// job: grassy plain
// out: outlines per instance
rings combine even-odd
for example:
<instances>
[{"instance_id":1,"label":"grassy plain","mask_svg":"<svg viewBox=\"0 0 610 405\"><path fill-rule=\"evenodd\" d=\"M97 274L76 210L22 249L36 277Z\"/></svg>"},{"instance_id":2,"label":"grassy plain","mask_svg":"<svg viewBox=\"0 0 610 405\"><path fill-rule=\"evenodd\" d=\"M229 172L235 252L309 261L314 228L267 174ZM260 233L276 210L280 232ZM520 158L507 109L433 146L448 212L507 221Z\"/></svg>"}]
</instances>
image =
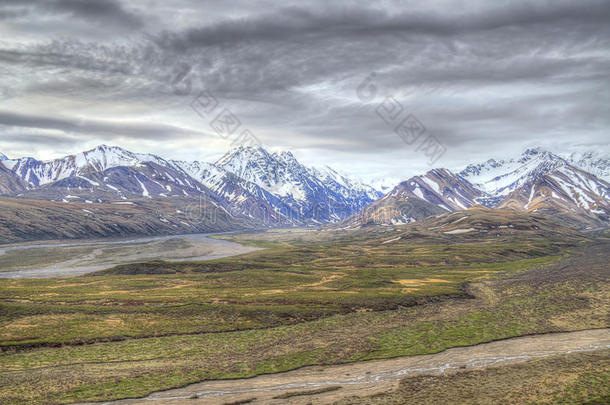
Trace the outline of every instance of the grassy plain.
<instances>
[{"instance_id":1,"label":"grassy plain","mask_svg":"<svg viewBox=\"0 0 610 405\"><path fill-rule=\"evenodd\" d=\"M543 228L542 223L519 230L519 218L509 218L510 225L499 225L485 213L460 221L460 226L495 226L493 233L457 236L428 230L435 226L333 231L291 230L224 236L266 248L246 255L208 262L180 263L153 262L120 266L95 274L68 279L0 280L0 402L9 404L62 403L132 397L207 379L247 377L317 364L330 364L437 352L448 348L534 333L575 330L609 326L610 294L607 259L608 241Z\"/></svg>"}]
</instances>

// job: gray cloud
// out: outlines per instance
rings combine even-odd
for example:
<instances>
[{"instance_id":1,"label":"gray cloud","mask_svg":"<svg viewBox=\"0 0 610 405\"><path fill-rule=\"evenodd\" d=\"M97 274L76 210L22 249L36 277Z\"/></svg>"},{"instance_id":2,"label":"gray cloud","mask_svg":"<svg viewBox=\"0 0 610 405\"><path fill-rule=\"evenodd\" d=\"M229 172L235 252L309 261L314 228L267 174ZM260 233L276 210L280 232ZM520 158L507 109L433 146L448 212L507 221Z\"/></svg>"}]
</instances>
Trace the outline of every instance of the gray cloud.
<instances>
[{"instance_id":1,"label":"gray cloud","mask_svg":"<svg viewBox=\"0 0 610 405\"><path fill-rule=\"evenodd\" d=\"M123 27L131 30L141 28L144 24L143 18L126 9L120 1L116 0L97 0L93 1L83 0L33 0L26 3L18 0L0 0L0 19L29 17L34 20L46 14L53 15L64 15L68 18L73 20L82 20L88 23L105 24L106 28L111 27Z\"/></svg>"},{"instance_id":2,"label":"gray cloud","mask_svg":"<svg viewBox=\"0 0 610 405\"><path fill-rule=\"evenodd\" d=\"M67 12L73 16L95 21L100 22L117 22L123 25L130 25L136 28L141 27L143 23L141 18L127 11L118 1L112 0L98 0L94 1L82 0L57 0L45 2L44 6L50 9Z\"/></svg>"},{"instance_id":3,"label":"gray cloud","mask_svg":"<svg viewBox=\"0 0 610 405\"><path fill-rule=\"evenodd\" d=\"M376 72L377 103L390 94L398 99L409 113L414 114L450 149L441 165L455 166L489 156L494 150L517 151L525 146L581 145L606 143L610 113L610 1L509 1L500 3L472 0L457 8L452 1L439 0L427 3L391 0L366 4L350 0L331 3L316 1L306 5L297 1L253 3L241 0L230 5L221 2L181 0L167 4L136 0L128 2L111 1L96 3L73 0L36 1L25 7L14 1L0 0L0 12L28 12L11 26L15 33L52 32L62 23L61 35L0 44L0 73L6 77L0 85L0 120L6 126L64 132L68 138L80 133L83 140L142 139L151 150L163 155L181 157L183 152L160 142L166 136L188 137L203 134L182 128L206 128L208 124L187 107L193 96L203 89L209 90L267 145L297 150L305 160L334 159L346 170L380 170L381 161L387 163L386 173L402 177L427 168L424 159L403 143L374 112L375 104L364 104L356 97L356 87L372 72ZM107 28L86 40L82 38L82 21L91 21L98 29L106 24L133 30L135 35L126 38ZM188 66L192 94L183 97L172 93L171 81L184 66ZM153 116L158 124L142 124L142 116ZM68 117L78 116L92 117L84 123ZM47 13L61 19L47 24ZM40 114L49 102L50 113Z\"/></svg>"},{"instance_id":4,"label":"gray cloud","mask_svg":"<svg viewBox=\"0 0 610 405\"><path fill-rule=\"evenodd\" d=\"M0 5L4 10L4 12L20 15L28 11L34 15L38 12L43 11L58 14L56 13L67 14L72 18L80 18L90 21L115 24L132 25L135 29L143 25L142 18L130 12L117 0L98 0L94 1L80 0L34 0L26 3L18 0L1 0Z\"/></svg>"},{"instance_id":5,"label":"gray cloud","mask_svg":"<svg viewBox=\"0 0 610 405\"><path fill-rule=\"evenodd\" d=\"M156 140L164 140L171 137L190 135L204 135L199 132L164 124L150 124L134 122L114 122L95 120L49 117L21 114L12 112L0 111L0 125L11 127L18 127L65 131L65 132L78 134L83 137L97 137L102 136L106 139L110 139L124 137L129 137Z\"/></svg>"},{"instance_id":6,"label":"gray cloud","mask_svg":"<svg viewBox=\"0 0 610 405\"><path fill-rule=\"evenodd\" d=\"M239 42L277 41L295 40L300 41L330 36L346 38L355 36L369 38L379 35L407 33L412 34L447 36L494 29L522 27L539 24L583 24L607 22L610 17L610 4L603 0L598 0L584 3L564 2L519 3L516 7L503 6L484 12L447 16L436 13L413 10L393 13L374 8L354 9L338 7L305 9L298 7L289 7L267 14L225 21L206 27L189 29L182 33L166 32L158 36L157 41L161 45L172 48L185 48L227 44L234 45Z\"/></svg>"}]
</instances>

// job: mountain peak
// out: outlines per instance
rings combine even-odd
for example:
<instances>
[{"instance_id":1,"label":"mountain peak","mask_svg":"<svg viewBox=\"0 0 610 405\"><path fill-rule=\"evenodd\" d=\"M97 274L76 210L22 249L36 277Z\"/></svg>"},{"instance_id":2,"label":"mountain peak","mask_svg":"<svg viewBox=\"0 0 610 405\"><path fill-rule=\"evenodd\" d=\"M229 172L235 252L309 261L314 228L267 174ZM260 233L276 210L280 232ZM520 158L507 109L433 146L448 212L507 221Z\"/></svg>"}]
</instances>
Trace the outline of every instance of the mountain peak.
<instances>
[{"instance_id":1,"label":"mountain peak","mask_svg":"<svg viewBox=\"0 0 610 405\"><path fill-rule=\"evenodd\" d=\"M299 164L297 160L293 154L291 152L287 151L280 151L272 154L273 158L274 158L279 161L283 162L287 164Z\"/></svg>"},{"instance_id":2,"label":"mountain peak","mask_svg":"<svg viewBox=\"0 0 610 405\"><path fill-rule=\"evenodd\" d=\"M517 157L506 160L500 160L498 161L491 159L484 163L473 165L469 165L459 174L479 188L490 194L506 195L522 185L528 179L546 173L555 169L560 166L568 164L564 159L540 147L527 149Z\"/></svg>"},{"instance_id":3,"label":"mountain peak","mask_svg":"<svg viewBox=\"0 0 610 405\"><path fill-rule=\"evenodd\" d=\"M88 166L92 166L97 170L102 171L109 167L118 166L131 166L138 163L138 159L135 154L118 147L112 147L105 145L100 145L92 149L75 155L75 163L78 168L83 168Z\"/></svg>"},{"instance_id":4,"label":"mountain peak","mask_svg":"<svg viewBox=\"0 0 610 405\"><path fill-rule=\"evenodd\" d=\"M556 161L565 162L563 158L547 150L540 147L534 148L528 148L523 152L518 160L519 163L523 163L534 160L541 161Z\"/></svg>"},{"instance_id":5,"label":"mountain peak","mask_svg":"<svg viewBox=\"0 0 610 405\"><path fill-rule=\"evenodd\" d=\"M110 146L103 144L90 150L77 154L75 157L77 167L82 168L90 166L100 171L113 167L122 166L134 166L144 162L152 162L166 166L165 160L155 155L149 154L134 153L118 146Z\"/></svg>"},{"instance_id":6,"label":"mountain peak","mask_svg":"<svg viewBox=\"0 0 610 405\"><path fill-rule=\"evenodd\" d=\"M223 166L229 164L237 160L242 161L260 158L269 159L271 155L270 155L268 151L261 146L240 145L230 148L215 164L219 166Z\"/></svg>"},{"instance_id":7,"label":"mountain peak","mask_svg":"<svg viewBox=\"0 0 610 405\"><path fill-rule=\"evenodd\" d=\"M536 147L534 148L530 148L526 149L523 153L523 155L535 155L547 152L546 150L541 147Z\"/></svg>"},{"instance_id":8,"label":"mountain peak","mask_svg":"<svg viewBox=\"0 0 610 405\"><path fill-rule=\"evenodd\" d=\"M97 151L95 150L104 151L123 151L127 152L126 150L118 146L112 145L101 144L86 152Z\"/></svg>"},{"instance_id":9,"label":"mountain peak","mask_svg":"<svg viewBox=\"0 0 610 405\"><path fill-rule=\"evenodd\" d=\"M443 168L436 168L429 171L424 175L428 176L447 177L454 177L457 175L451 171L451 170Z\"/></svg>"},{"instance_id":10,"label":"mountain peak","mask_svg":"<svg viewBox=\"0 0 610 405\"><path fill-rule=\"evenodd\" d=\"M233 146L225 153L227 154L242 153L259 153L263 151L267 153L268 153L266 149L262 146L244 145L236 145L238 146Z\"/></svg>"}]
</instances>

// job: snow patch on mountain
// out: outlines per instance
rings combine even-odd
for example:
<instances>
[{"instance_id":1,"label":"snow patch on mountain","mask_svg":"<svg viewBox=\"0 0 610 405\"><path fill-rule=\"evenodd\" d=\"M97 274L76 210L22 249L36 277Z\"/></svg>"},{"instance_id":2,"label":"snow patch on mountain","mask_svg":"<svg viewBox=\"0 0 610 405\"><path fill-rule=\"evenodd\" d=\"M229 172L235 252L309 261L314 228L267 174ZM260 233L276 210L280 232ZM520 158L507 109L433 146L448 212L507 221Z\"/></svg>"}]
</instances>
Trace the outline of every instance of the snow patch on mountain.
<instances>
[{"instance_id":1,"label":"snow patch on mountain","mask_svg":"<svg viewBox=\"0 0 610 405\"><path fill-rule=\"evenodd\" d=\"M607 167L606 155L593 153L578 155L572 154L568 160L541 148L525 150L520 156L506 159L491 159L479 164L471 164L457 175L445 169L433 169L423 175L415 176L401 183L370 206L370 213L361 215L366 220L361 223L378 222L387 224L404 215L404 207L410 210L415 200L433 205L447 211L465 210L477 204L481 204L491 208L507 208L526 211L546 210L554 215L569 215L573 224L608 222L610 215L610 183L569 162L574 161L583 166L603 174ZM428 215L432 213L429 206L420 204L419 208ZM374 215L381 217L380 213L386 215L382 221L375 220ZM354 223L358 216L353 217L347 222Z\"/></svg>"},{"instance_id":2,"label":"snow patch on mountain","mask_svg":"<svg viewBox=\"0 0 610 405\"><path fill-rule=\"evenodd\" d=\"M384 194L389 192L400 183L404 181L399 178L387 177L374 177L370 181L366 182L374 189Z\"/></svg>"},{"instance_id":3,"label":"snow patch on mountain","mask_svg":"<svg viewBox=\"0 0 610 405\"><path fill-rule=\"evenodd\" d=\"M153 162L164 166L168 163L156 156L145 154L135 154L118 147L101 145L91 150L57 159L46 161L40 161L30 157L5 161L3 164L32 186L40 186L78 175L82 175L91 172L101 172L110 168L123 166L128 167L135 167L145 162Z\"/></svg>"},{"instance_id":4,"label":"snow patch on mountain","mask_svg":"<svg viewBox=\"0 0 610 405\"><path fill-rule=\"evenodd\" d=\"M145 186L136 175L135 178L136 180L139 184L141 188L142 192L142 196L150 198L150 194Z\"/></svg>"},{"instance_id":5,"label":"snow patch on mountain","mask_svg":"<svg viewBox=\"0 0 610 405\"><path fill-rule=\"evenodd\" d=\"M321 167L314 167L310 168L311 175L316 178L329 187L334 187L336 192L342 193L346 197L353 193L360 193L367 196L370 200L375 200L382 196L383 193L371 186L364 183L361 179L350 176L326 165ZM338 187L333 185L334 182Z\"/></svg>"},{"instance_id":6,"label":"snow patch on mountain","mask_svg":"<svg viewBox=\"0 0 610 405\"><path fill-rule=\"evenodd\" d=\"M231 150L216 162L217 166L245 180L258 186L272 195L279 197L281 205L288 208L290 215L313 219L317 221L335 221L345 218L381 196L379 192L357 180L349 177L329 167L311 168L300 163L291 152L286 151L270 153L260 147L246 147L242 146Z\"/></svg>"},{"instance_id":7,"label":"snow patch on mountain","mask_svg":"<svg viewBox=\"0 0 610 405\"><path fill-rule=\"evenodd\" d=\"M587 152L576 152L566 156L566 160L575 166L590 173L610 183L610 151L589 151Z\"/></svg>"},{"instance_id":8,"label":"snow patch on mountain","mask_svg":"<svg viewBox=\"0 0 610 405\"><path fill-rule=\"evenodd\" d=\"M488 206L526 210L536 210L542 207L551 207L562 212L581 212L585 217L594 214L603 216L598 219L605 221L605 216L610 212L609 183L578 166L598 169L598 173L604 169L604 159L598 154L573 154L567 159L540 148L527 150L517 157L505 160L489 160L483 163L466 167L460 174L489 195L486 200L492 204ZM575 166L571 161L578 162Z\"/></svg>"},{"instance_id":9,"label":"snow patch on mountain","mask_svg":"<svg viewBox=\"0 0 610 405\"><path fill-rule=\"evenodd\" d=\"M460 175L478 188L491 195L498 196L505 196L524 185L531 177L544 173L549 172L566 163L564 159L540 148L528 149L519 157L506 160L502 160L498 161L491 159L484 163L480 164L467 166L460 174Z\"/></svg>"}]
</instances>

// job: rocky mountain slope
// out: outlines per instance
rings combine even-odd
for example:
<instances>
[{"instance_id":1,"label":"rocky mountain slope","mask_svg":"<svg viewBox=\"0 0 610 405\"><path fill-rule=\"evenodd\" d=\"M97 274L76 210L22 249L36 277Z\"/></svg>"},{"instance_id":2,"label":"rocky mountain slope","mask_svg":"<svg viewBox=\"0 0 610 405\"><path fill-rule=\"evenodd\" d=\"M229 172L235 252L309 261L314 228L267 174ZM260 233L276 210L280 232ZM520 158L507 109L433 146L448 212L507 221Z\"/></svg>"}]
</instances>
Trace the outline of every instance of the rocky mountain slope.
<instances>
[{"instance_id":1,"label":"rocky mountain slope","mask_svg":"<svg viewBox=\"0 0 610 405\"><path fill-rule=\"evenodd\" d=\"M505 160L497 160L491 159L483 163L469 165L465 169L460 172L461 176L471 182L474 186L491 195L498 196L505 196L519 188L532 179L549 172L561 166L569 164L564 159L547 151L539 149L528 149L518 157Z\"/></svg>"},{"instance_id":2,"label":"rocky mountain slope","mask_svg":"<svg viewBox=\"0 0 610 405\"><path fill-rule=\"evenodd\" d=\"M414 222L430 216L452 211L465 209L476 204L478 199L487 195L460 176L446 169L434 169L423 175L413 177L401 183L380 199L353 216L345 220L341 225L353 226L359 224L389 224L394 225Z\"/></svg>"},{"instance_id":3,"label":"rocky mountain slope","mask_svg":"<svg viewBox=\"0 0 610 405\"><path fill-rule=\"evenodd\" d=\"M354 213L379 197L381 193L328 167L317 169L304 166L289 152L268 153L264 148L241 147L230 151L216 163L172 161L150 154L138 154L116 147L102 145L88 151L49 161L40 161L34 158L8 159L4 155L0 164L0 195L60 202L109 203L120 201L137 201L143 199L176 199L209 201L237 219L246 219L245 223L257 222L259 226L287 226L338 221Z\"/></svg>"},{"instance_id":4,"label":"rocky mountain slope","mask_svg":"<svg viewBox=\"0 0 610 405\"><path fill-rule=\"evenodd\" d=\"M451 240L482 237L499 237L515 235L527 235L551 238L582 240L582 234L554 219L538 213L501 209L492 209L480 206L476 206L469 209L428 218L416 224L416 228L423 234L431 233Z\"/></svg>"},{"instance_id":5,"label":"rocky mountain slope","mask_svg":"<svg viewBox=\"0 0 610 405\"><path fill-rule=\"evenodd\" d=\"M224 231L232 229L245 229L259 227L258 222L247 218L232 216L211 202L202 203L180 199L152 200L141 200L134 202L93 203L75 202L66 203L40 200L30 200L0 197L0 243L7 243L34 240L63 239L81 239L90 238L180 234Z\"/></svg>"},{"instance_id":6,"label":"rocky mountain slope","mask_svg":"<svg viewBox=\"0 0 610 405\"><path fill-rule=\"evenodd\" d=\"M26 187L21 178L5 167L0 163L0 195L7 195L16 194L22 192Z\"/></svg>"},{"instance_id":7,"label":"rocky mountain slope","mask_svg":"<svg viewBox=\"0 0 610 405\"><path fill-rule=\"evenodd\" d=\"M268 202L274 206L281 214L295 220L311 220L315 223L336 222L358 211L379 197L381 193L328 167L318 169L305 167L289 152L268 153L264 148L240 147L230 151L216 162L216 166L256 186L279 199Z\"/></svg>"},{"instance_id":8,"label":"rocky mountain slope","mask_svg":"<svg viewBox=\"0 0 610 405\"><path fill-rule=\"evenodd\" d=\"M295 225L299 222L281 214L281 200L276 196L268 192L257 185L247 181L213 164L202 162L171 161L172 166L188 175L228 202L227 207L229 212L242 214L252 218L256 218L267 224L288 225Z\"/></svg>"},{"instance_id":9,"label":"rocky mountain slope","mask_svg":"<svg viewBox=\"0 0 610 405\"><path fill-rule=\"evenodd\" d=\"M496 206L501 208L505 207L521 210L531 211L542 208L554 210L558 213L570 213L593 220L607 220L610 213L610 186L605 180L575 166L568 161L553 153L540 149L528 149L518 158L499 161L491 160L478 165L471 165L462 171L461 175L492 196L501 199ZM580 160L582 165L586 160Z\"/></svg>"},{"instance_id":10,"label":"rocky mountain slope","mask_svg":"<svg viewBox=\"0 0 610 405\"><path fill-rule=\"evenodd\" d=\"M102 145L91 150L49 161L40 161L30 157L15 159L8 159L2 162L4 166L16 174L31 187L37 187L70 177L96 172L102 172L110 168L119 167L136 167L142 162L152 162L164 167L168 163L155 155L136 154L117 147Z\"/></svg>"},{"instance_id":11,"label":"rocky mountain slope","mask_svg":"<svg viewBox=\"0 0 610 405\"><path fill-rule=\"evenodd\" d=\"M431 216L437 215L448 212L447 210L418 197L410 197L404 186L407 182L402 183L389 193L353 215L335 225L336 227L347 228L375 225L400 225L415 222Z\"/></svg>"},{"instance_id":12,"label":"rocky mountain slope","mask_svg":"<svg viewBox=\"0 0 610 405\"><path fill-rule=\"evenodd\" d=\"M478 205L532 212L540 211L555 216L561 215L573 226L582 227L593 226L610 222L610 185L604 180L574 165L564 158L542 149L528 149L518 157L505 160L489 160L483 163L469 165L458 174L442 169L435 169L421 176L415 176L400 184L378 201L339 225L355 226L372 223L393 224L415 221L437 211L434 207L438 207L446 211L459 211ZM593 154L583 154L579 160L572 156L581 165L595 169L602 174L609 162Z\"/></svg>"},{"instance_id":13,"label":"rocky mountain slope","mask_svg":"<svg viewBox=\"0 0 610 405\"><path fill-rule=\"evenodd\" d=\"M0 154L0 195L16 198L49 201L66 204L65 210L72 210L71 204L77 204L76 212L84 212L78 203L114 206L118 203L146 206L151 228L159 232L168 232L166 225L179 231L195 231L309 225L337 223L341 228L375 224L405 224L444 213L464 210L478 205L559 216L575 227L593 227L610 222L610 185L602 177L608 177L609 160L603 152L572 154L565 158L542 149L529 149L517 157L469 165L458 174L446 169L435 169L402 182L384 195L378 190L327 166L314 168L302 165L291 152L271 152L259 147L239 147L229 151L215 163L168 160L155 155L134 153L121 148L102 145L91 150L51 161L40 161L30 157L12 160ZM162 222L153 208L157 204L167 204L174 213L184 213L185 217L175 221L165 218Z\"/></svg>"},{"instance_id":14,"label":"rocky mountain slope","mask_svg":"<svg viewBox=\"0 0 610 405\"><path fill-rule=\"evenodd\" d=\"M610 183L610 152L606 151L605 152L595 151L590 151L588 152L579 152L570 154L566 159L571 164L598 177Z\"/></svg>"}]
</instances>

